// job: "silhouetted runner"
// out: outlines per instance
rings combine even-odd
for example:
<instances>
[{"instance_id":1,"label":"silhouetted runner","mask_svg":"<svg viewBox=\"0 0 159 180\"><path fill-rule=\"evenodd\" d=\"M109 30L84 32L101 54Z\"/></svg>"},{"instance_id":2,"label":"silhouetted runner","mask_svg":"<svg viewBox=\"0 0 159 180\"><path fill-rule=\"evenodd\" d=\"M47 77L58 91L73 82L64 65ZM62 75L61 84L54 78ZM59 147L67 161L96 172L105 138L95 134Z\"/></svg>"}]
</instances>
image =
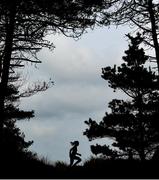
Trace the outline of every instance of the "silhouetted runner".
<instances>
[{"instance_id":1,"label":"silhouetted runner","mask_svg":"<svg viewBox=\"0 0 159 180\"><path fill-rule=\"evenodd\" d=\"M79 163L81 162L81 158L80 157L78 157L82 155L79 153L77 153L77 146L79 145L79 141L73 141L75 142L70 142L73 147L71 148L69 153L70 161L70 166L75 166ZM75 162L74 164L74 160L78 160Z\"/></svg>"}]
</instances>

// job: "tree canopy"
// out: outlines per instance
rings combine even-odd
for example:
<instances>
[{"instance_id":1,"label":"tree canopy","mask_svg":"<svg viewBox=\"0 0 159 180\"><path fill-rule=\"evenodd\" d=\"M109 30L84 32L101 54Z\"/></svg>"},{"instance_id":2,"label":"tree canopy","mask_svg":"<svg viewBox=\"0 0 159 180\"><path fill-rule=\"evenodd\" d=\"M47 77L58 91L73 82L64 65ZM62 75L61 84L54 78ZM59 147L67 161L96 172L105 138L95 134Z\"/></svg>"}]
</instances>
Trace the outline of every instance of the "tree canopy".
<instances>
[{"instance_id":1,"label":"tree canopy","mask_svg":"<svg viewBox=\"0 0 159 180\"><path fill-rule=\"evenodd\" d=\"M17 76L18 69L25 66L26 62L35 63L39 63L42 61L38 59L37 54L42 48L54 49L54 44L46 40L46 36L52 33L52 34L61 33L68 37L79 38L84 33L87 28L94 28L95 24L99 24L100 15L103 10L105 1L103 0L98 1L96 0L88 1L90 0L30 0L26 1L22 0L1 0L0 3L0 128L1 148L3 145L4 152L14 147L22 151L30 146L32 142L25 142L24 138L24 134L20 132L19 128L16 127L15 122L18 120L34 117L34 111L27 111L20 110L17 104L21 97L27 97L32 95L37 92L45 90L51 85L44 82L36 84L22 92L19 91L18 82L19 75Z\"/></svg>"},{"instance_id":2,"label":"tree canopy","mask_svg":"<svg viewBox=\"0 0 159 180\"><path fill-rule=\"evenodd\" d=\"M110 5L106 6L106 7L102 17L103 21L101 21L102 24L109 25L114 24L118 26L119 25L128 24L132 28L140 32L144 38L142 42L155 50L155 54L153 58L150 55L150 60L154 61L155 59L157 62L158 72L159 70L159 50L158 52L159 46L158 38L159 34L159 30L158 26L159 22L159 18L158 14L159 8L159 2L155 0L111 0L106 2Z\"/></svg>"},{"instance_id":3,"label":"tree canopy","mask_svg":"<svg viewBox=\"0 0 159 180\"><path fill-rule=\"evenodd\" d=\"M113 99L109 104L109 108L111 109L111 113L106 113L102 121L98 123L90 118L89 120L85 122L89 127L84 133L90 140L96 138L109 137L114 138L115 142L113 144L114 147L118 147L121 151L113 151L105 145L104 147L98 145L91 148L97 153L95 154L101 153L110 156L110 152L113 158L116 154L116 157L124 156L132 159L132 157L136 158L140 157L140 160L151 159L154 152L156 148L159 144L158 121L159 110L158 106L159 102L158 99L159 95L157 82L158 76L149 68L146 65L148 58L145 54L143 48L139 47L143 39L139 33L136 37L128 36L131 41L129 49L125 51L126 56L123 56L124 63L118 67L114 66L113 68L109 67L109 66L102 69L102 76L109 84L109 86L115 90L121 90L130 98L126 100L117 99Z\"/></svg>"},{"instance_id":4,"label":"tree canopy","mask_svg":"<svg viewBox=\"0 0 159 180\"><path fill-rule=\"evenodd\" d=\"M93 28L100 18L100 15L103 10L105 1L103 0L98 1L94 0L93 1L85 0L30 0L26 1L22 0L15 0L11 1L7 0L2 0L0 3L0 69L0 86L1 90L0 99L0 111L1 117L3 117L3 113L5 97L10 71L13 71L13 68L18 67L23 67L26 62L38 63L42 62L37 58L37 53L41 48L46 47L51 49L55 47L53 44L45 39L46 35L51 34L62 33L66 36L77 38L81 36L85 31L88 27Z\"/></svg>"}]
</instances>

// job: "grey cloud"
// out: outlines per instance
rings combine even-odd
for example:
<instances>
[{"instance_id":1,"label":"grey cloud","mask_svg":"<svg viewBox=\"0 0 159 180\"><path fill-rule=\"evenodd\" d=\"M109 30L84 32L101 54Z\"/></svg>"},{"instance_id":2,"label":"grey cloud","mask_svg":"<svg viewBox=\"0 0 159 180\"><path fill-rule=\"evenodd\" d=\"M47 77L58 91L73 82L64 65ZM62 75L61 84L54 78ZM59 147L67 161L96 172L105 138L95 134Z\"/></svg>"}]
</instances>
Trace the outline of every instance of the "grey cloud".
<instances>
[{"instance_id":1,"label":"grey cloud","mask_svg":"<svg viewBox=\"0 0 159 180\"><path fill-rule=\"evenodd\" d=\"M28 141L29 140L33 139L34 140L34 144L29 149L35 152L37 152L39 156L40 155L48 158L49 160L54 162L58 160L63 161L69 163L69 157L68 155L70 147L70 141L77 140L80 142L79 151L82 155L82 157L83 161L87 159L91 154L90 149L90 145L96 143L103 144L108 143L106 144L111 144L112 142L113 141L106 138L100 139L90 142L88 140L84 135L83 137L83 132L86 128L86 125L79 119L76 120L78 121L74 121L73 118L64 123L61 122L63 121L52 121L49 119L41 119L41 121L36 120L28 122L19 122L18 125L25 133ZM48 131L49 128L49 133Z\"/></svg>"},{"instance_id":2,"label":"grey cloud","mask_svg":"<svg viewBox=\"0 0 159 180\"><path fill-rule=\"evenodd\" d=\"M27 110L34 109L36 115L34 119L28 122L29 121L18 122L18 126L25 132L27 139L33 139L34 143L31 149L42 155L46 156L51 160L63 160L68 162L68 153L70 146L69 141L76 139L80 140L80 145L79 149L82 154L84 159L91 155L89 145L93 142L88 142L87 138L82 135L82 132L88 127L84 124L84 120L86 120L90 117L98 121L102 119L106 110L108 110L108 102L113 98L120 98L124 97L122 93L114 93L108 86L107 82L101 78L101 68L106 66L120 63L123 52L126 45L120 40L123 35L114 34L105 30L97 30L97 31L84 36L80 41L75 41L71 39L67 39L61 36L47 37L52 38L57 48L51 53L47 50L42 50L39 54L39 58L43 60L43 63L36 69L28 65L26 72L29 71L28 77L30 77L30 80L43 79L47 80L51 77L55 82L55 86L32 97L22 100L21 107ZM103 139L102 142L112 143L110 142L112 141Z\"/></svg>"}]
</instances>

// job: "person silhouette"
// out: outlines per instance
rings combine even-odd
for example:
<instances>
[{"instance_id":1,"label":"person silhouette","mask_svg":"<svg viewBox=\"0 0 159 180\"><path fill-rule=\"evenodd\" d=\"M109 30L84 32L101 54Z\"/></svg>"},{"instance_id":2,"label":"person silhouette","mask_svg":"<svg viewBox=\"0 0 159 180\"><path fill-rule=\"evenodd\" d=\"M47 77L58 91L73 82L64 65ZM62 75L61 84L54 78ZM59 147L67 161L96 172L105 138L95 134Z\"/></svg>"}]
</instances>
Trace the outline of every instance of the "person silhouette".
<instances>
[{"instance_id":1,"label":"person silhouette","mask_svg":"<svg viewBox=\"0 0 159 180\"><path fill-rule=\"evenodd\" d=\"M75 142L70 142L73 147L71 148L69 152L70 162L70 166L75 166L79 163L81 162L81 158L78 156L81 156L81 154L77 152L77 146L79 145L79 141L73 141ZM74 162L76 159L77 161L74 163Z\"/></svg>"}]
</instances>

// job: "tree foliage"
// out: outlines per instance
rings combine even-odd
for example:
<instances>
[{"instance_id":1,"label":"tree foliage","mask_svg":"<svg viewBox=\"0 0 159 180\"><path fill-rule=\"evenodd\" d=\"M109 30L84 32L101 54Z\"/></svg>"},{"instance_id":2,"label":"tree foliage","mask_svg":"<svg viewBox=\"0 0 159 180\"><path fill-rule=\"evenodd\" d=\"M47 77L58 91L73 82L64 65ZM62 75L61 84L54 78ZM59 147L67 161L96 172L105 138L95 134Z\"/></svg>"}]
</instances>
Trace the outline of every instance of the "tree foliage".
<instances>
[{"instance_id":1,"label":"tree foliage","mask_svg":"<svg viewBox=\"0 0 159 180\"><path fill-rule=\"evenodd\" d=\"M102 78L108 81L110 87L116 90L122 90L129 98L128 100L114 99L109 103L109 108L111 109L111 113L106 113L106 114L101 122L97 123L91 119L85 122L89 127L84 133L91 141L96 138L109 137L114 138L116 142L112 143L114 147L118 147L120 150L116 157L121 155L126 156L130 158L135 157L140 157L141 160L150 159L159 143L158 123L159 107L159 103L158 98L159 96L158 85L157 81L158 77L150 68L146 67L146 63L148 59L144 52L143 48L139 47L143 39L139 33L136 37L128 36L131 41L129 49L125 51L125 55L123 58L124 63L117 67L115 66L112 68L108 66L108 67L102 69Z\"/></svg>"},{"instance_id":2,"label":"tree foliage","mask_svg":"<svg viewBox=\"0 0 159 180\"><path fill-rule=\"evenodd\" d=\"M54 49L54 44L47 40L46 36L52 33L52 34L61 33L68 37L78 38L83 34L88 27L93 28L95 24L98 24L99 16L104 7L104 0L97 1L95 0L90 1L88 0L26 0L28 1L20 0L1 0L0 3L0 129L1 147L6 150L16 149L17 152L23 151L32 144L29 142L25 142L24 138L24 134L20 132L19 128L16 127L15 122L22 119L30 118L34 116L34 111L29 111L27 112L19 109L18 103L21 97L28 97L40 91L46 90L52 84L51 80L49 83L43 82L32 85L22 92L19 91L18 81L19 77L17 75L18 69L23 68L28 62L33 63L39 63L42 61L38 59L37 54L42 48Z\"/></svg>"},{"instance_id":3,"label":"tree foliage","mask_svg":"<svg viewBox=\"0 0 159 180\"><path fill-rule=\"evenodd\" d=\"M5 95L10 71L13 71L13 67L23 67L26 62L38 63L42 62L37 58L37 52L44 47L52 49L54 48L54 45L45 38L48 34L52 33L54 34L58 33L62 33L66 36L77 38L81 36L85 31L88 27L93 28L95 24L98 24L99 19L101 19L100 15L104 8L105 0L95 1L84 0L30 0L26 1L22 0L15 0L11 1L7 0L2 0L0 3L0 81L1 85L0 104L0 113L3 118L3 114Z\"/></svg>"},{"instance_id":4,"label":"tree foliage","mask_svg":"<svg viewBox=\"0 0 159 180\"><path fill-rule=\"evenodd\" d=\"M20 96L19 97L18 85L14 83L16 82L17 83L18 76L12 76L12 78L10 77L9 83L7 87L6 98L5 97L4 116L3 118L4 122L3 127L0 132L0 146L1 146L0 150L0 154L4 156L1 159L2 164L5 161L10 160L14 158L14 156L18 156L16 157L19 158L20 154L25 153L27 152L27 148L34 142L30 141L27 142L24 140L25 136L16 125L16 120L28 119L34 117L34 112L32 111L26 111L20 110L18 106L18 103Z\"/></svg>"},{"instance_id":5,"label":"tree foliage","mask_svg":"<svg viewBox=\"0 0 159 180\"><path fill-rule=\"evenodd\" d=\"M159 30L158 26L159 22L159 14L158 16L159 8L159 2L155 0L110 0L108 6L106 7L102 17L103 21L101 21L102 24L109 25L114 24L118 26L119 25L128 24L132 28L134 28L142 34L144 38L143 41L144 43L155 50L155 55L154 57L150 56L150 60L155 61L153 60L157 60L158 72L159 70L159 50L158 52L159 46L158 38L159 34Z\"/></svg>"}]
</instances>

